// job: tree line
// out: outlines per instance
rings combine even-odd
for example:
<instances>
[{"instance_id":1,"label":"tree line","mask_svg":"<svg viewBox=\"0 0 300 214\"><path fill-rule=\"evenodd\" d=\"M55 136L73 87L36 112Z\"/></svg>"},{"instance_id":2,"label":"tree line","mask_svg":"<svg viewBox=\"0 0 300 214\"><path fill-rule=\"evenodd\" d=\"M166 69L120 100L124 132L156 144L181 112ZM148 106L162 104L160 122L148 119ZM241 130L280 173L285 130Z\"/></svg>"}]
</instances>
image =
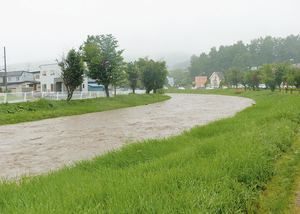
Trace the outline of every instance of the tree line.
<instances>
[{"instance_id":1,"label":"tree line","mask_svg":"<svg viewBox=\"0 0 300 214\"><path fill-rule=\"evenodd\" d=\"M57 64L62 68L61 77L68 92L68 96L67 100L71 99L75 89L83 83L83 78L84 74L93 79L100 85L103 85L107 97L109 97L109 87L112 86L114 87L121 86L127 83L132 89L134 94L137 87L144 87L149 94L152 89L155 94L156 90L162 88L166 82L168 73L165 61L159 62L160 61L149 60L148 57L138 59L138 61L125 63L122 54L125 49L117 50L118 46L118 42L112 34L108 34L106 35L89 36L82 46L78 50L72 49L68 52L67 56L63 56L61 60Z\"/></svg>"},{"instance_id":2,"label":"tree line","mask_svg":"<svg viewBox=\"0 0 300 214\"><path fill-rule=\"evenodd\" d=\"M295 86L300 89L300 68L295 65L291 65L291 61L287 61L282 63L266 63L262 66L255 70L244 71L237 67L230 68L227 70L223 70L224 78L220 84L221 86L226 85L234 85L237 87L238 84L242 84L246 89L246 86L251 87L255 90L259 90L259 84L262 83L269 87L273 91L278 87L280 91L282 86L288 88L288 86Z\"/></svg>"},{"instance_id":3,"label":"tree line","mask_svg":"<svg viewBox=\"0 0 300 214\"><path fill-rule=\"evenodd\" d=\"M291 35L284 38L277 38L269 36L262 38L263 37L251 40L250 44L245 44L241 41L239 41L235 44L228 46L221 45L218 50L216 47L212 47L207 55L204 52L199 55L193 55L190 59L190 65L186 73L180 69L172 70L170 75L174 76L175 83L182 85L190 84L195 80L195 76L203 75L204 76L210 77L213 72L219 72L235 67L239 68L244 71L249 69L252 67L256 67L261 66L266 63L282 63L286 61L292 61L292 63L299 63L300 59L300 35Z\"/></svg>"}]
</instances>

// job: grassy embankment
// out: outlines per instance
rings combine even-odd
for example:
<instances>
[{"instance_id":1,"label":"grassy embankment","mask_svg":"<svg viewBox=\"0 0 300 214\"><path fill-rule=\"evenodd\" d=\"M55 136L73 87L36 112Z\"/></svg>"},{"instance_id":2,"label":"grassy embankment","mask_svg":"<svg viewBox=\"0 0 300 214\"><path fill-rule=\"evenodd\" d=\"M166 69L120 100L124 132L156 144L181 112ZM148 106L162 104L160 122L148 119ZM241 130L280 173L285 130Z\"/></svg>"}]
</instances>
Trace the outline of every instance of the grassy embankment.
<instances>
[{"instance_id":1,"label":"grassy embankment","mask_svg":"<svg viewBox=\"0 0 300 214\"><path fill-rule=\"evenodd\" d=\"M154 139L127 145L120 150L110 152L104 155L77 163L72 167L66 167L61 170L38 176L29 179L25 177L17 183L8 181L3 181L0 187L0 213L208 213L267 212L282 213L291 201L295 181L299 173L300 146L298 137L300 117L299 109L300 103L300 98L298 94L283 94L267 92L245 92L239 95L254 99L257 104L238 113L234 117L217 121L204 126L194 128L180 135L160 140ZM234 90L194 90L186 93L219 93L229 95L234 95Z\"/></svg>"},{"instance_id":2,"label":"grassy embankment","mask_svg":"<svg viewBox=\"0 0 300 214\"><path fill-rule=\"evenodd\" d=\"M43 119L51 118L74 115L78 115L86 113L97 112L141 105L145 105L145 104L163 101L169 99L169 97L164 95L144 94L145 95L132 94L127 95L119 96L109 98L103 97L92 99L73 100L69 101L63 100L56 101L56 100L41 99L37 101L33 102L10 103L0 104L0 125L8 124L12 124L22 122L35 121Z\"/></svg>"}]
</instances>

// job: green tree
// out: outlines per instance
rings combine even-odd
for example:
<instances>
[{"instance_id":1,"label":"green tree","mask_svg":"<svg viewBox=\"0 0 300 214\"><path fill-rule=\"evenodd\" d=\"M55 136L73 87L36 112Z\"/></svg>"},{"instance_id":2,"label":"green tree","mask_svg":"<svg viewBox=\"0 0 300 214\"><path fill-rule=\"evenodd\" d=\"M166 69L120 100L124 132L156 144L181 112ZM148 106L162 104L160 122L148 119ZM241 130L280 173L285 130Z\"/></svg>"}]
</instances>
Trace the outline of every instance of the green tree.
<instances>
[{"instance_id":1,"label":"green tree","mask_svg":"<svg viewBox=\"0 0 300 214\"><path fill-rule=\"evenodd\" d=\"M265 63L260 70L261 70L260 80L268 86L269 86L272 92L275 90L277 84L276 81L276 73L275 64L271 64Z\"/></svg>"},{"instance_id":2,"label":"green tree","mask_svg":"<svg viewBox=\"0 0 300 214\"><path fill-rule=\"evenodd\" d=\"M285 76L282 78L286 81L285 82L288 86L292 86L295 85L299 90L300 88L300 69L292 66L290 66L287 70L287 72ZM300 91L299 92L300 94Z\"/></svg>"},{"instance_id":3,"label":"green tree","mask_svg":"<svg viewBox=\"0 0 300 214\"><path fill-rule=\"evenodd\" d=\"M155 83L153 88L153 92L156 93L157 89L161 89L167 82L167 78L168 72L166 66L166 62L164 61L161 62L157 61L154 65L154 71Z\"/></svg>"},{"instance_id":4,"label":"green tree","mask_svg":"<svg viewBox=\"0 0 300 214\"><path fill-rule=\"evenodd\" d=\"M85 71L84 64L82 60L82 57L80 52L75 50L76 49L71 49L68 53L67 57L63 56L61 61L58 64L61 68L62 71L60 75L67 90L68 95L67 99L68 101L72 98L74 90L83 83L83 79L84 71Z\"/></svg>"},{"instance_id":5,"label":"green tree","mask_svg":"<svg viewBox=\"0 0 300 214\"><path fill-rule=\"evenodd\" d=\"M294 72L295 70L291 67L290 66L287 70L287 72L283 79L287 86L291 86L294 85Z\"/></svg>"},{"instance_id":6,"label":"green tree","mask_svg":"<svg viewBox=\"0 0 300 214\"><path fill-rule=\"evenodd\" d=\"M248 70L245 74L243 78L244 83L249 86L253 88L253 91L255 91L255 86L259 91L259 84L260 80L259 79L260 71L258 70Z\"/></svg>"},{"instance_id":7,"label":"green tree","mask_svg":"<svg viewBox=\"0 0 300 214\"><path fill-rule=\"evenodd\" d=\"M196 55L192 55L190 59L190 66L188 68L188 79L187 83L193 82L194 81L196 76L200 76L199 75L201 71L200 59Z\"/></svg>"},{"instance_id":8,"label":"green tree","mask_svg":"<svg viewBox=\"0 0 300 214\"><path fill-rule=\"evenodd\" d=\"M227 73L227 77L226 81L231 85L235 85L237 89L237 87L238 83L242 83L243 74L240 68L236 67L234 67L227 70L229 71L225 72Z\"/></svg>"},{"instance_id":9,"label":"green tree","mask_svg":"<svg viewBox=\"0 0 300 214\"><path fill-rule=\"evenodd\" d=\"M154 62L153 60L149 60L148 57L144 57L146 58L138 58L140 59L136 62L140 73L140 78L143 85L146 89L146 93L150 93L154 86L154 68L153 64Z\"/></svg>"},{"instance_id":10,"label":"green tree","mask_svg":"<svg viewBox=\"0 0 300 214\"><path fill-rule=\"evenodd\" d=\"M253 73L255 74L252 76L252 80L254 87L253 86L253 90L255 86L259 92L259 85L260 81L259 76L257 73Z\"/></svg>"},{"instance_id":11,"label":"green tree","mask_svg":"<svg viewBox=\"0 0 300 214\"><path fill-rule=\"evenodd\" d=\"M190 65L188 68L188 77L186 83L191 83L196 80L195 79L196 76L203 76L205 75L210 76L212 73L213 72L210 65L210 58L204 53L203 53L198 57L195 55L193 55L190 59Z\"/></svg>"},{"instance_id":12,"label":"green tree","mask_svg":"<svg viewBox=\"0 0 300 214\"><path fill-rule=\"evenodd\" d=\"M283 78L286 74L288 69L291 65L289 61L285 61L287 62L277 64L276 66L275 64L275 82L276 86L279 86L279 90L281 91L281 83L283 82L284 78Z\"/></svg>"},{"instance_id":13,"label":"green tree","mask_svg":"<svg viewBox=\"0 0 300 214\"><path fill-rule=\"evenodd\" d=\"M246 91L246 84L244 80L244 76L246 75L246 72L241 70L241 72L239 76L240 82L244 87Z\"/></svg>"},{"instance_id":14,"label":"green tree","mask_svg":"<svg viewBox=\"0 0 300 214\"><path fill-rule=\"evenodd\" d=\"M221 79L220 83L219 84L219 85L221 88L226 85L225 79Z\"/></svg>"},{"instance_id":15,"label":"green tree","mask_svg":"<svg viewBox=\"0 0 300 214\"><path fill-rule=\"evenodd\" d=\"M279 62L283 62L287 60L292 60L294 64L295 63L299 63L300 57L300 35L293 36L295 35L291 35L281 39L280 38L280 42L278 46L275 47L278 49L278 60Z\"/></svg>"},{"instance_id":16,"label":"green tree","mask_svg":"<svg viewBox=\"0 0 300 214\"><path fill-rule=\"evenodd\" d=\"M178 68L180 69L171 70L170 73L171 76L174 77L174 84L177 85L183 86L187 85L188 79L187 81L187 76L188 76L187 72L184 72L183 69Z\"/></svg>"},{"instance_id":17,"label":"green tree","mask_svg":"<svg viewBox=\"0 0 300 214\"><path fill-rule=\"evenodd\" d=\"M129 82L130 87L133 91L134 94L137 87L138 82L139 78L139 71L137 67L136 63L130 62L128 63L126 63L125 72L126 72L126 76Z\"/></svg>"},{"instance_id":18,"label":"green tree","mask_svg":"<svg viewBox=\"0 0 300 214\"><path fill-rule=\"evenodd\" d=\"M294 68L295 72L294 70L294 84L298 89L299 94L300 92L300 69L298 68Z\"/></svg>"},{"instance_id":19,"label":"green tree","mask_svg":"<svg viewBox=\"0 0 300 214\"><path fill-rule=\"evenodd\" d=\"M168 72L166 68L166 63L165 61L161 62L154 62L153 60L149 60L148 57L144 57L146 58L140 58L138 62L137 60L138 69L139 67L141 81L144 86L146 89L146 93L150 93L151 89L155 94L157 89L163 88L163 85L166 83Z\"/></svg>"},{"instance_id":20,"label":"green tree","mask_svg":"<svg viewBox=\"0 0 300 214\"><path fill-rule=\"evenodd\" d=\"M107 97L109 97L109 88L108 88L110 84L114 86L121 84L124 78L123 67L124 66L122 54L124 50L117 50L118 46L118 41L110 34L105 35L88 36L87 41L84 42L83 50L84 54L84 60L86 61L88 68L87 74L90 78L95 79L98 84L104 85L105 92Z\"/></svg>"}]
</instances>

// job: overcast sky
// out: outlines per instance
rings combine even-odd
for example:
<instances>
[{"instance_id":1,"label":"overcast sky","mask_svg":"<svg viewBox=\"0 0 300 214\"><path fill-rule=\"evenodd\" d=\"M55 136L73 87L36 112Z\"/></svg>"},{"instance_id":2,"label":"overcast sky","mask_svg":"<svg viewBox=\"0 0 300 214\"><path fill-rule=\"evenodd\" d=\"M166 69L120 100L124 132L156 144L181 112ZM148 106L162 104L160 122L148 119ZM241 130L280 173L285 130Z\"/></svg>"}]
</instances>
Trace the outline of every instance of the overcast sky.
<instances>
[{"instance_id":1,"label":"overcast sky","mask_svg":"<svg viewBox=\"0 0 300 214\"><path fill-rule=\"evenodd\" d=\"M253 39L266 36L279 37L286 37L291 34L298 35L300 27L300 0L292 0L199 0L6 0L2 0L0 16L0 69L4 68L3 47L6 47L7 63L8 70L27 69L32 70L37 68L36 64L54 63L63 53L67 53L69 49L80 47L89 35L113 34L119 42L119 49L125 49L123 56L126 61L134 61L141 57L148 56L152 59L157 60L164 59L170 69L173 64L188 60L192 54L198 55L204 52L208 53L213 46L218 47L222 45L232 45L241 39L246 45Z\"/></svg>"}]
</instances>

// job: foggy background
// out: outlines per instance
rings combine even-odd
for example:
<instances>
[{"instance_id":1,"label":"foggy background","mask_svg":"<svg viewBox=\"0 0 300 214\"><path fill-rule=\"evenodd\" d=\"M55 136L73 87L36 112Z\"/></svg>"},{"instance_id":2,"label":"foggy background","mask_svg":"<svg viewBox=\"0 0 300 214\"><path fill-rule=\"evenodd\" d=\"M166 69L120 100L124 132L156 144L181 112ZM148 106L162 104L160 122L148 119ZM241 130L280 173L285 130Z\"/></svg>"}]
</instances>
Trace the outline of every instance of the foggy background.
<instances>
[{"instance_id":1,"label":"foggy background","mask_svg":"<svg viewBox=\"0 0 300 214\"><path fill-rule=\"evenodd\" d=\"M216 0L206 1L186 0L182 1L176 0L100 0L47 0L43 1L35 0L11 0L1 2L0 25L0 69L4 69L3 47L6 47L7 63L7 70L39 70L38 66L42 64L54 63L63 53L67 53L72 48L78 48L86 39L88 35L113 34L118 41L119 49L125 49L123 56L125 61L133 61L146 56L154 60L165 60L169 70L175 64L189 60L193 54L199 55L203 52L208 53L213 46L218 47L222 45L232 45L241 39L246 45L253 39L266 36L279 37L285 37L291 34L299 35L299 16L300 0L230 0L226 1Z\"/></svg>"}]
</instances>

